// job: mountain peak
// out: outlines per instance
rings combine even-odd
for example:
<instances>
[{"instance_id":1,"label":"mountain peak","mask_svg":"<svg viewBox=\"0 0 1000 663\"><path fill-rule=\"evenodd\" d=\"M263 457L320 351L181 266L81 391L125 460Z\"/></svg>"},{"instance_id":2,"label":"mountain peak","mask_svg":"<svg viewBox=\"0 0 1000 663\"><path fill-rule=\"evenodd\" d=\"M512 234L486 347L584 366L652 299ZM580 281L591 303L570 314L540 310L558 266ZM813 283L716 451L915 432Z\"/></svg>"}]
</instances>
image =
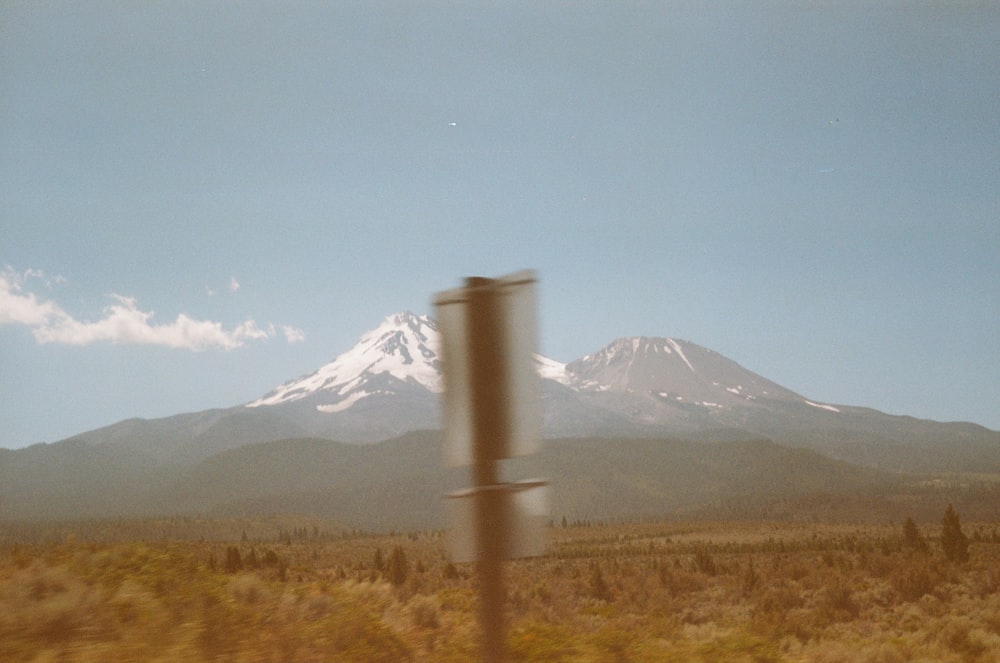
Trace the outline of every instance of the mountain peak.
<instances>
[{"instance_id":1,"label":"mountain peak","mask_svg":"<svg viewBox=\"0 0 1000 663\"><path fill-rule=\"evenodd\" d=\"M404 329L410 329L416 331L425 326L429 326L436 331L436 325L428 315L418 315L408 310L386 316L379 328L389 326Z\"/></svg>"},{"instance_id":2,"label":"mountain peak","mask_svg":"<svg viewBox=\"0 0 1000 663\"><path fill-rule=\"evenodd\" d=\"M619 338L599 351L568 364L565 370L583 390L642 394L664 403L692 405L715 409L737 406L746 407L768 400L793 401L807 403L802 397L744 368L735 362L695 343L679 339L642 336Z\"/></svg>"},{"instance_id":3,"label":"mountain peak","mask_svg":"<svg viewBox=\"0 0 1000 663\"><path fill-rule=\"evenodd\" d=\"M352 349L342 354L310 375L287 382L246 407L254 407L290 402L321 394L323 402L316 405L316 409L322 412L336 412L346 409L359 400L384 390L384 382L388 377L404 383L415 383L433 392L440 392L442 388L438 355L439 338L436 325L429 316L404 311L385 318L379 326L365 334ZM371 383L377 379L380 386L372 389Z\"/></svg>"},{"instance_id":4,"label":"mountain peak","mask_svg":"<svg viewBox=\"0 0 1000 663\"><path fill-rule=\"evenodd\" d=\"M693 350L696 355L708 351L688 342L667 338L638 336L619 338L595 353L586 356L567 365L566 371L577 379L583 388L590 386L618 391L627 391L660 389L665 376L687 373L697 374L697 370L688 355Z\"/></svg>"},{"instance_id":5,"label":"mountain peak","mask_svg":"<svg viewBox=\"0 0 1000 663\"><path fill-rule=\"evenodd\" d=\"M427 343L433 340L436 347L437 326L434 320L427 315L417 315L407 310L387 317L383 322L373 333L384 330L391 330L412 333L416 339L423 343Z\"/></svg>"},{"instance_id":6,"label":"mountain peak","mask_svg":"<svg viewBox=\"0 0 1000 663\"><path fill-rule=\"evenodd\" d=\"M727 410L760 407L769 402L791 401L836 413L838 408L812 402L748 370L725 357L692 342L666 337L635 336L617 339L600 350L566 365L536 354L534 358L535 370L543 380L557 382L586 399L603 398L602 391L613 398L607 404L613 410L624 407L623 416L649 422L667 422L690 416L692 412L720 414ZM439 351L440 337L436 323L428 316L405 311L386 316L377 327L364 334L355 346L309 375L287 382L246 407L296 404L296 417L330 415L350 411L354 420L377 412L379 417L387 416L387 407L420 409L435 401L443 388ZM437 407L432 407L433 413L427 421L436 421Z\"/></svg>"}]
</instances>

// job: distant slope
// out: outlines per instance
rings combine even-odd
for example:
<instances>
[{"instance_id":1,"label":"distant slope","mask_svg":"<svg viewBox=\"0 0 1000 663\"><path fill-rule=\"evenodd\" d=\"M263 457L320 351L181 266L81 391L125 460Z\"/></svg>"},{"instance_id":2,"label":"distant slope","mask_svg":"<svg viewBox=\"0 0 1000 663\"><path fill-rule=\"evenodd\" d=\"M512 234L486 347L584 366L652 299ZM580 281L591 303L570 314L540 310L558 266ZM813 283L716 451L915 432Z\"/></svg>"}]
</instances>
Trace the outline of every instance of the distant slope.
<instances>
[{"instance_id":1,"label":"distant slope","mask_svg":"<svg viewBox=\"0 0 1000 663\"><path fill-rule=\"evenodd\" d=\"M318 439L291 439L238 447L156 478L148 469L122 473L120 465L101 466L109 458L100 450L77 444L60 460L46 446L36 450L40 457L18 465L19 476L5 475L5 499L0 510L0 518L61 518L102 515L148 515L178 513L207 513L215 515L294 513L325 518L368 529L409 529L445 526L443 495L469 484L468 468L447 469L442 466L439 432L417 432L380 443L359 446ZM612 519L656 517L740 501L759 502L818 493L847 494L885 489L897 482L893 477L826 458L812 451L786 448L768 441L744 440L711 443L670 439L612 439L589 438L548 441L537 456L505 462L507 477L545 476L552 482L552 513L558 517ZM75 472L76 482L64 480Z\"/></svg>"},{"instance_id":2,"label":"distant slope","mask_svg":"<svg viewBox=\"0 0 1000 663\"><path fill-rule=\"evenodd\" d=\"M178 469L154 461L151 455L139 451L88 445L78 440L51 445L41 444L7 453L0 460L0 519L50 519L116 516L131 513L146 513L144 500L146 496L169 485L180 476Z\"/></svg>"},{"instance_id":3,"label":"distant slope","mask_svg":"<svg viewBox=\"0 0 1000 663\"><path fill-rule=\"evenodd\" d=\"M202 459L224 450L250 444L305 435L305 429L286 413L274 410L248 410L244 408L228 408L181 414L152 420L130 419L103 428L77 435L57 444L70 443L104 448L107 452L116 451L127 456L138 454L168 465L184 464Z\"/></svg>"},{"instance_id":4,"label":"distant slope","mask_svg":"<svg viewBox=\"0 0 1000 663\"><path fill-rule=\"evenodd\" d=\"M659 518L700 510L727 513L733 503L762 505L785 497L821 494L851 494L890 490L898 484L896 478L874 471L831 460L813 451L787 448L766 440L739 440L707 443L676 439L609 439L590 438L549 441L536 461L539 472L551 479L553 487L553 515L574 518L618 519L623 518ZM529 466L531 458L516 462Z\"/></svg>"},{"instance_id":5,"label":"distant slope","mask_svg":"<svg viewBox=\"0 0 1000 663\"><path fill-rule=\"evenodd\" d=\"M673 439L624 439L590 438L547 441L539 455L505 462L505 476L520 478L543 476L551 482L551 511L553 518L623 520L677 516L693 512L746 515L773 502L818 495L877 496L899 487L900 478L831 460L811 451L786 448L763 439L708 443ZM240 515L250 513L292 512L335 520L360 527L398 530L447 526L442 495L468 485L468 468L446 469L441 466L439 433L415 433L374 445L360 447L315 440L292 440L236 450L202 462L177 488L202 500L199 506L217 515Z\"/></svg>"},{"instance_id":6,"label":"distant slope","mask_svg":"<svg viewBox=\"0 0 1000 663\"><path fill-rule=\"evenodd\" d=\"M469 485L469 468L444 468L441 461L441 433L424 431L363 446L313 438L281 440L237 447L188 464L166 466L142 454L130 455L79 441L0 453L0 520L59 520L102 517L188 515L226 517L296 514L369 530L407 530L447 527L443 495ZM929 481L909 475L883 472L830 459L812 450L787 447L764 439L749 439L734 431L718 431L697 441L672 438L571 438L546 441L538 455L502 462L504 478L546 477L551 483L551 513L553 520L629 520L664 517L833 519L874 521L899 520L906 515L934 517L951 501L971 518L992 517L1000 491L1000 481L970 477Z\"/></svg>"},{"instance_id":7,"label":"distant slope","mask_svg":"<svg viewBox=\"0 0 1000 663\"><path fill-rule=\"evenodd\" d=\"M467 485L466 468L444 468L441 459L441 437L439 432L416 432L384 442L361 446L314 439L287 440L238 449L207 460L190 472L170 493L187 495L191 502L186 505L219 516L270 513L294 513L334 520L359 528L374 530L405 530L443 527L443 495Z\"/></svg>"},{"instance_id":8,"label":"distant slope","mask_svg":"<svg viewBox=\"0 0 1000 663\"><path fill-rule=\"evenodd\" d=\"M796 403L773 405L768 411L747 412L735 425L760 437L767 437L787 446L813 449L833 458L892 472L927 473L954 472L1000 472L1000 433L970 423L960 422L945 423L887 414L866 408L839 406L839 413L823 411Z\"/></svg>"}]
</instances>

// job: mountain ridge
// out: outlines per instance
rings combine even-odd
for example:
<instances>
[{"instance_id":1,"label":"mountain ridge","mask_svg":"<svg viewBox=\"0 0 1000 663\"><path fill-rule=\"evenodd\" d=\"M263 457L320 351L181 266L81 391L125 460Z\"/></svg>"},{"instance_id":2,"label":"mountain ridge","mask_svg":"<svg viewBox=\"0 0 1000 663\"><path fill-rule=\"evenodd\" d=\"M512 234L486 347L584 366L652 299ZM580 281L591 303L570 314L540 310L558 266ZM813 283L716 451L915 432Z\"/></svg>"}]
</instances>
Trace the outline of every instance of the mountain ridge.
<instances>
[{"instance_id":1,"label":"mountain ridge","mask_svg":"<svg viewBox=\"0 0 1000 663\"><path fill-rule=\"evenodd\" d=\"M553 520L641 520L670 518L831 520L874 523L900 520L908 514L932 518L948 503L956 503L968 517L987 518L994 510L999 488L993 480L930 481L923 477L896 474L833 460L813 450L786 447L767 439L744 437L717 439L573 437L548 440L537 455L506 461L508 473L517 477L545 476L551 484L550 513ZM368 531L406 531L447 527L443 496L467 485L466 468L446 468L441 462L441 431L416 431L366 446L313 438L277 440L233 448L173 471L123 474L120 466L101 476L100 470L109 457L106 450L81 444L39 450L47 454L74 450L61 463L89 475L71 484L59 483L45 491L10 493L10 477L0 473L0 521L154 517L203 515L214 518L248 518L288 514L331 520ZM32 470L28 461L16 467L21 478ZM47 479L58 481L58 471Z\"/></svg>"},{"instance_id":2,"label":"mountain ridge","mask_svg":"<svg viewBox=\"0 0 1000 663\"><path fill-rule=\"evenodd\" d=\"M837 459L896 470L917 471L1000 470L1000 434L972 423L944 423L885 413L866 407L824 403L804 397L703 346L678 338L638 336L618 338L597 351L565 364L536 353L534 361L542 386L543 435L547 438L592 435L638 437L674 436L697 437L706 431L733 430L751 436L769 438L786 445L813 449ZM406 311L387 316L349 349L309 374L284 382L256 400L241 405L150 420L128 420L69 438L93 444L137 447L163 461L194 461L228 449L275 439L315 437L353 443L372 443L415 430L441 428L440 396L442 388L439 330L431 317Z\"/></svg>"},{"instance_id":3,"label":"mountain ridge","mask_svg":"<svg viewBox=\"0 0 1000 663\"><path fill-rule=\"evenodd\" d=\"M641 394L702 408L720 408L737 404L744 405L760 398L791 400L836 412L838 407L810 401L754 373L713 351L686 340L654 337L622 337L599 350L566 364L535 353L536 371L543 382L554 382L576 392ZM355 346L313 372L282 384L244 407L259 408L306 401L319 413L341 414L372 396L395 395L393 387L402 383L422 388L435 396L443 390L439 334L435 322L428 316L405 311L386 317L379 326L364 335ZM638 423L663 422L672 412L671 408L662 408ZM551 429L548 434L559 434L565 431ZM691 354L698 366L697 370L687 353ZM590 407L600 406L600 402L590 402Z\"/></svg>"},{"instance_id":4,"label":"mountain ridge","mask_svg":"<svg viewBox=\"0 0 1000 663\"><path fill-rule=\"evenodd\" d=\"M148 420L129 419L61 441L0 452L0 518L102 517L111 514L300 509L315 511L323 500L336 500L374 518L366 499L393 513L375 518L395 528L409 514L418 522L435 523L428 491L460 484L441 467L440 440L441 365L436 327L429 317L406 312L387 317L353 347L311 373L288 381L251 403ZM712 495L696 482L701 473L734 502L726 509L739 514L739 490L757 500L777 498L794 502L797 495L824 486L850 493L851 487L895 485L887 477L931 473L1000 473L1000 434L972 423L944 423L882 413L871 408L816 402L774 383L714 351L681 338L621 337L599 350L566 364L536 354L534 360L540 378L544 437L542 470L573 488L560 508L581 516L588 510L618 519L663 509L710 509ZM655 478L674 462L687 463L693 475L677 479L694 497L690 501ZM421 505L393 505L388 495L400 496L401 485L422 493ZM607 484L613 504L602 512L597 495L586 497L597 481ZM753 457L754 449L781 469L764 471ZM775 497L762 482L777 481L790 485ZM529 472L529 459L506 461ZM616 478L605 475L608 467L618 467ZM574 448L574 440L598 440ZM780 474L800 472L810 480ZM727 454L744 459L735 466ZM294 444L282 440L313 440Z\"/></svg>"}]
</instances>

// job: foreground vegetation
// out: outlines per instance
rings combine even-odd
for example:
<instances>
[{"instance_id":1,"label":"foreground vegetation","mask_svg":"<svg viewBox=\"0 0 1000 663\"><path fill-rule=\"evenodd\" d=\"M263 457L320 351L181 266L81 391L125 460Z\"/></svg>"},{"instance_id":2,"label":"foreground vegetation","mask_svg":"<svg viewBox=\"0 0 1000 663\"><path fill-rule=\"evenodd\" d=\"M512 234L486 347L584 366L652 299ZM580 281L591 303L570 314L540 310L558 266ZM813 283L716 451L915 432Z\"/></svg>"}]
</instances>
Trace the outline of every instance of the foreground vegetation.
<instances>
[{"instance_id":1,"label":"foreground vegetation","mask_svg":"<svg viewBox=\"0 0 1000 663\"><path fill-rule=\"evenodd\" d=\"M815 525L751 522L598 525L563 523L551 528L548 555L506 564L510 654L513 661L1000 661L1000 523L959 523L956 518L943 528L942 521L878 526ZM33 662L186 661L469 661L478 658L474 567L449 563L442 532L382 536L326 531L318 525L259 522L223 527L230 541L203 536L208 524L200 523L194 540L134 540L86 534L118 529L63 526L55 542L23 528L18 543L8 527L0 553L0 660Z\"/></svg>"}]
</instances>

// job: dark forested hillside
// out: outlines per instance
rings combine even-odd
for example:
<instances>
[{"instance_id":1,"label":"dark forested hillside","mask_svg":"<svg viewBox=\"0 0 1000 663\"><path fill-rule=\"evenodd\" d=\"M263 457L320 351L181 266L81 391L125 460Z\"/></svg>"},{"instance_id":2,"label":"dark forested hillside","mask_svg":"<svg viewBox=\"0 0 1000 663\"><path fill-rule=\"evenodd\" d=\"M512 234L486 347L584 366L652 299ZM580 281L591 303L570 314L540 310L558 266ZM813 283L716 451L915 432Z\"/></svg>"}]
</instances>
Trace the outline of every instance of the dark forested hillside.
<instances>
[{"instance_id":1,"label":"dark forested hillside","mask_svg":"<svg viewBox=\"0 0 1000 663\"><path fill-rule=\"evenodd\" d=\"M219 517L295 514L335 521L365 530L406 530L446 527L444 495L470 484L468 469L443 467L440 432L424 431L365 446L315 438L290 439L240 446L188 464L165 465L149 455L76 442L32 447L0 456L0 519L9 520L206 514ZM812 450L784 446L773 441L720 433L714 441L667 438L570 438L546 441L537 455L502 462L503 477L508 480L542 477L550 481L550 511L554 519L609 521L680 517L769 518L896 518L901 509L919 513L921 503L934 510L945 496L975 513L976 503L995 496L1000 483L965 478L953 480L881 471L834 460Z\"/></svg>"}]
</instances>

